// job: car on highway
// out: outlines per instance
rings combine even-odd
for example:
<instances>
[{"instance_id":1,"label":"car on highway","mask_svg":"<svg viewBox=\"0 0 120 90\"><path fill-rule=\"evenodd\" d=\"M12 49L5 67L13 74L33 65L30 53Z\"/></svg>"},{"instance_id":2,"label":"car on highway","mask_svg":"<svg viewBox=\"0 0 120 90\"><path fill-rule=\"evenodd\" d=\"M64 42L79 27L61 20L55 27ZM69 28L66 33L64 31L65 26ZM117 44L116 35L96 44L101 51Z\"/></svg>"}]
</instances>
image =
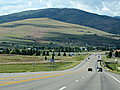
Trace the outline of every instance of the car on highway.
<instances>
[{"instance_id":1,"label":"car on highway","mask_svg":"<svg viewBox=\"0 0 120 90\"><path fill-rule=\"evenodd\" d=\"M92 68L91 67L87 69L89 70L87 71L91 71L92 73Z\"/></svg>"},{"instance_id":2,"label":"car on highway","mask_svg":"<svg viewBox=\"0 0 120 90\"><path fill-rule=\"evenodd\" d=\"M97 70L98 72L102 72L104 70L100 67L98 67Z\"/></svg>"}]
</instances>

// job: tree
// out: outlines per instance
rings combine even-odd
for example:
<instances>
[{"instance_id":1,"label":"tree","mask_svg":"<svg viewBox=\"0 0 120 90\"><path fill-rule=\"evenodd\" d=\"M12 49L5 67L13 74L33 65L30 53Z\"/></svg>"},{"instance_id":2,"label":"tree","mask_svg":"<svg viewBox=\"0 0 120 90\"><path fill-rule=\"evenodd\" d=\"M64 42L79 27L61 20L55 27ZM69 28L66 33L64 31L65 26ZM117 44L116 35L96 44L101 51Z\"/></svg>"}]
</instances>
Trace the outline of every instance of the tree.
<instances>
[{"instance_id":1,"label":"tree","mask_svg":"<svg viewBox=\"0 0 120 90\"><path fill-rule=\"evenodd\" d=\"M5 49L4 49L2 53L5 54L9 54L10 52L11 51L7 48Z\"/></svg>"},{"instance_id":2,"label":"tree","mask_svg":"<svg viewBox=\"0 0 120 90\"><path fill-rule=\"evenodd\" d=\"M20 53L22 54L20 55L26 55L26 50L24 49L22 49Z\"/></svg>"},{"instance_id":3,"label":"tree","mask_svg":"<svg viewBox=\"0 0 120 90\"><path fill-rule=\"evenodd\" d=\"M45 56L46 54L45 50L44 52L43 50L42 56Z\"/></svg>"},{"instance_id":4,"label":"tree","mask_svg":"<svg viewBox=\"0 0 120 90\"><path fill-rule=\"evenodd\" d=\"M36 50L36 56L40 56L41 54L42 53L38 50Z\"/></svg>"},{"instance_id":5,"label":"tree","mask_svg":"<svg viewBox=\"0 0 120 90\"><path fill-rule=\"evenodd\" d=\"M61 56L61 53L59 51L58 56Z\"/></svg>"},{"instance_id":6,"label":"tree","mask_svg":"<svg viewBox=\"0 0 120 90\"><path fill-rule=\"evenodd\" d=\"M108 55L108 58L111 58L112 56L112 52L110 51Z\"/></svg>"},{"instance_id":7,"label":"tree","mask_svg":"<svg viewBox=\"0 0 120 90\"><path fill-rule=\"evenodd\" d=\"M52 55L52 59L54 59L54 55Z\"/></svg>"},{"instance_id":8,"label":"tree","mask_svg":"<svg viewBox=\"0 0 120 90\"><path fill-rule=\"evenodd\" d=\"M49 56L49 51L48 52L47 50L46 55Z\"/></svg>"},{"instance_id":9,"label":"tree","mask_svg":"<svg viewBox=\"0 0 120 90\"><path fill-rule=\"evenodd\" d=\"M52 56L55 56L55 53L53 52Z\"/></svg>"},{"instance_id":10,"label":"tree","mask_svg":"<svg viewBox=\"0 0 120 90\"><path fill-rule=\"evenodd\" d=\"M119 52L117 50L115 53L115 57L118 57L119 56Z\"/></svg>"},{"instance_id":11,"label":"tree","mask_svg":"<svg viewBox=\"0 0 120 90\"><path fill-rule=\"evenodd\" d=\"M64 52L63 56L66 56L66 53Z\"/></svg>"},{"instance_id":12,"label":"tree","mask_svg":"<svg viewBox=\"0 0 120 90\"><path fill-rule=\"evenodd\" d=\"M10 54L20 54L20 50L18 48L14 48L14 49L11 50L13 51L10 51Z\"/></svg>"},{"instance_id":13,"label":"tree","mask_svg":"<svg viewBox=\"0 0 120 90\"><path fill-rule=\"evenodd\" d=\"M45 61L47 61L47 56L45 56Z\"/></svg>"},{"instance_id":14,"label":"tree","mask_svg":"<svg viewBox=\"0 0 120 90\"><path fill-rule=\"evenodd\" d=\"M120 52L118 52L118 57L120 57Z\"/></svg>"}]
</instances>

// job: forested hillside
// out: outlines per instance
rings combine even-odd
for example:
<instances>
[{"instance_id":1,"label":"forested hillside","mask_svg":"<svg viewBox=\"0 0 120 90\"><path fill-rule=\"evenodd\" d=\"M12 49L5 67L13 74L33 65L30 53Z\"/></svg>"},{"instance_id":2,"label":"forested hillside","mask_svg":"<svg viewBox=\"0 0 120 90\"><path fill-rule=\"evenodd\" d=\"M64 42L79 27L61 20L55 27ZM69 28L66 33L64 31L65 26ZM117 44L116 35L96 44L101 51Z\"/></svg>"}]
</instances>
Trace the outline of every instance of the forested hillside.
<instances>
[{"instance_id":1,"label":"forested hillside","mask_svg":"<svg viewBox=\"0 0 120 90\"><path fill-rule=\"evenodd\" d=\"M61 21L70 23L75 24L83 25L86 26L94 28L107 32L115 34L120 34L120 20L116 18L113 17L103 16L91 13L86 12L81 10L75 9L71 9L65 8L61 9L57 8L51 8L49 9L44 9L36 10L26 11L18 13L16 13L8 15L0 16L0 23L3 23L8 22L21 20L25 19L34 18L50 18L52 19Z\"/></svg>"}]
</instances>

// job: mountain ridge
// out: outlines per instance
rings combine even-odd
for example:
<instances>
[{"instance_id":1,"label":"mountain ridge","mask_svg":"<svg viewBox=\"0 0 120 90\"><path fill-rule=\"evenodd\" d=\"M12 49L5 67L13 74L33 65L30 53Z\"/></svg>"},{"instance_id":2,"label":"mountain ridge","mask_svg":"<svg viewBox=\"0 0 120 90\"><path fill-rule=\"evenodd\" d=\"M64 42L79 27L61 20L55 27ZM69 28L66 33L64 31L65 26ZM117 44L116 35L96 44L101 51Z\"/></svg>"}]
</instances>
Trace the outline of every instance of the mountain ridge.
<instances>
[{"instance_id":1,"label":"mountain ridge","mask_svg":"<svg viewBox=\"0 0 120 90\"><path fill-rule=\"evenodd\" d=\"M78 9L68 8L49 8L47 9L43 9L35 10L25 11L21 12L8 15L0 16L0 23L10 22L15 21L27 19L34 18L48 18L64 22L75 24L81 25L93 28L98 29L102 31L103 31L114 34L120 34L120 21L119 19L107 16L100 15L86 12Z\"/></svg>"}]
</instances>

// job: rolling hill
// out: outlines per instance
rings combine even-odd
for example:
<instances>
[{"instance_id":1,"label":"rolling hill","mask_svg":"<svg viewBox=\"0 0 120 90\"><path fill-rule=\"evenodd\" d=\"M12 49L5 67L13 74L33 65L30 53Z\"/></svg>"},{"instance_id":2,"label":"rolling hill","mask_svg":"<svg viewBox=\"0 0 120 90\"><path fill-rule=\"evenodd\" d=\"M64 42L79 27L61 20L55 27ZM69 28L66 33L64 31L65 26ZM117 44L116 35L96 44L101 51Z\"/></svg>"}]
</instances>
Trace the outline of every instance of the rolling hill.
<instances>
[{"instance_id":1,"label":"rolling hill","mask_svg":"<svg viewBox=\"0 0 120 90\"><path fill-rule=\"evenodd\" d=\"M115 16L115 18L120 19L120 16Z\"/></svg>"},{"instance_id":2,"label":"rolling hill","mask_svg":"<svg viewBox=\"0 0 120 90\"><path fill-rule=\"evenodd\" d=\"M48 45L48 47L51 43L55 45L66 46L119 46L120 44L120 37L115 36L112 34L108 33L95 29L79 25L67 23L51 19L47 18L34 18L32 19L28 19L11 22L0 24L0 47L16 47L14 46L24 47L39 46Z\"/></svg>"},{"instance_id":3,"label":"rolling hill","mask_svg":"<svg viewBox=\"0 0 120 90\"><path fill-rule=\"evenodd\" d=\"M112 17L104 16L91 13L86 12L81 10L75 9L71 9L65 8L61 9L57 8L48 8L50 9L46 9L34 10L21 12L8 15L0 16L0 23L3 23L8 22L21 20L33 18L48 18L56 20L65 22L75 24L81 25L93 28L99 29L99 30L114 34L120 34L120 19L119 19Z\"/></svg>"}]
</instances>

